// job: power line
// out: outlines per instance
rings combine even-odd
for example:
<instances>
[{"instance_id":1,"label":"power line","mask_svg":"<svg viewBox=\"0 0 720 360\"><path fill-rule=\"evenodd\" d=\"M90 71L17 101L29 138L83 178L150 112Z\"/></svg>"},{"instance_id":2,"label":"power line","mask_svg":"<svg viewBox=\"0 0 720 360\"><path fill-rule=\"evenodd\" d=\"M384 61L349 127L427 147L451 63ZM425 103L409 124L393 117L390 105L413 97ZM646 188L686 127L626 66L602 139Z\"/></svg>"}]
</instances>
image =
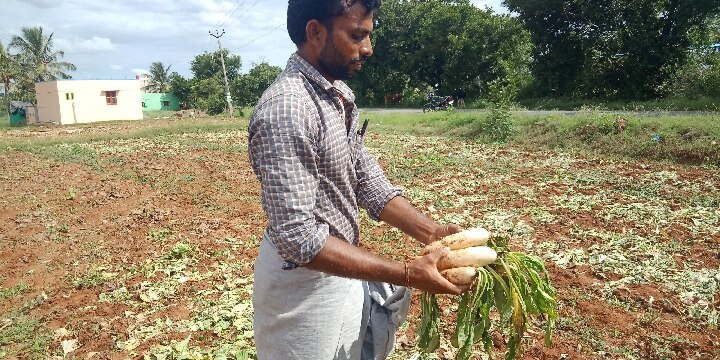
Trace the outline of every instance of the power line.
<instances>
[{"instance_id":1,"label":"power line","mask_svg":"<svg viewBox=\"0 0 720 360\"><path fill-rule=\"evenodd\" d=\"M217 22L215 28L219 28L223 27L230 18L235 11L246 2L246 0L242 0L242 5L240 2L241 0L236 0L232 7L223 15L222 19ZM212 45L212 41L208 39L206 40L204 48L205 48L204 53L209 52Z\"/></svg>"},{"instance_id":2,"label":"power line","mask_svg":"<svg viewBox=\"0 0 720 360\"><path fill-rule=\"evenodd\" d=\"M282 26L286 24L284 23L277 25L276 27L266 33L263 34L257 37L251 41L247 43L241 45L237 47L239 49L251 44L260 39L265 37L269 35L278 29Z\"/></svg>"},{"instance_id":3,"label":"power line","mask_svg":"<svg viewBox=\"0 0 720 360\"><path fill-rule=\"evenodd\" d=\"M238 20L250 10L256 6L259 1L260 0L256 0L253 4L242 13L229 24L228 27L235 23Z\"/></svg>"},{"instance_id":4,"label":"power line","mask_svg":"<svg viewBox=\"0 0 720 360\"><path fill-rule=\"evenodd\" d=\"M225 19L230 11L229 9L217 22L215 26L216 28L220 27L221 23L225 23L223 21L223 19ZM236 2L238 1L240 0L236 0ZM234 5L233 6L234 8ZM232 7L231 8L232 10Z\"/></svg>"},{"instance_id":5,"label":"power line","mask_svg":"<svg viewBox=\"0 0 720 360\"><path fill-rule=\"evenodd\" d=\"M236 0L232 7L226 12L220 20L219 19L214 27L215 28L219 28L226 23L228 19L228 15L236 9L241 0ZM204 38L203 45L201 48L204 48L203 53L207 53L210 52L210 49L212 45L212 40L208 39L209 38Z\"/></svg>"},{"instance_id":6,"label":"power line","mask_svg":"<svg viewBox=\"0 0 720 360\"><path fill-rule=\"evenodd\" d=\"M220 27L224 26L227 22L234 14L237 9L245 4L246 0L243 0L242 4L240 4L240 0L236 0L234 4L228 12L226 12L223 18L222 24L219 24L215 27Z\"/></svg>"},{"instance_id":7,"label":"power line","mask_svg":"<svg viewBox=\"0 0 720 360\"><path fill-rule=\"evenodd\" d=\"M237 14L238 10L241 10L241 7L246 13L247 9L245 6L246 6L247 0L243 0L240 4L235 10L231 12L228 18L228 20L231 19ZM254 6L254 4L250 6Z\"/></svg>"}]
</instances>

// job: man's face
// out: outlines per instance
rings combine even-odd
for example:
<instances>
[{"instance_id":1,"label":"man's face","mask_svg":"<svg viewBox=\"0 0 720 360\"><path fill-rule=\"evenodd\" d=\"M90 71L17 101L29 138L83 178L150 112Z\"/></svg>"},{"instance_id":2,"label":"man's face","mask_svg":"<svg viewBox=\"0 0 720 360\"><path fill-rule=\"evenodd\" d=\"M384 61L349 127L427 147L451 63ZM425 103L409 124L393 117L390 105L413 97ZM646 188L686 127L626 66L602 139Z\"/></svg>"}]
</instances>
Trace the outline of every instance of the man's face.
<instances>
[{"instance_id":1,"label":"man's face","mask_svg":"<svg viewBox=\"0 0 720 360\"><path fill-rule=\"evenodd\" d=\"M367 59L373 52L369 34L373 31L373 13L367 11L365 7L358 1L350 7L348 14L334 18L331 29L329 29L324 48L318 60L323 72L330 76L334 80L347 80L360 70Z\"/></svg>"}]
</instances>

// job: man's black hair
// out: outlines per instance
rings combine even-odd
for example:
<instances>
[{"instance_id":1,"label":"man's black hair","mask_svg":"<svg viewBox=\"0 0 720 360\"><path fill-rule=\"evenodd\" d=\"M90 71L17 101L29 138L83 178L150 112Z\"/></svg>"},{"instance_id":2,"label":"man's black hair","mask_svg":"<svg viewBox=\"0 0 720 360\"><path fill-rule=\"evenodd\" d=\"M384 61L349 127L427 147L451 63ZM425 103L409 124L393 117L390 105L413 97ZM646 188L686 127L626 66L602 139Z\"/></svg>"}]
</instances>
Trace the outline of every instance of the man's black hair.
<instances>
[{"instance_id":1,"label":"man's black hair","mask_svg":"<svg viewBox=\"0 0 720 360\"><path fill-rule=\"evenodd\" d=\"M287 19L287 28L291 39L295 44L299 46L306 42L306 26L309 21L314 19L321 23L328 29L332 29L332 20L334 17L341 16L347 13L350 7L359 1L364 5L368 12L377 10L380 6L382 0L289 0L288 4Z\"/></svg>"}]
</instances>

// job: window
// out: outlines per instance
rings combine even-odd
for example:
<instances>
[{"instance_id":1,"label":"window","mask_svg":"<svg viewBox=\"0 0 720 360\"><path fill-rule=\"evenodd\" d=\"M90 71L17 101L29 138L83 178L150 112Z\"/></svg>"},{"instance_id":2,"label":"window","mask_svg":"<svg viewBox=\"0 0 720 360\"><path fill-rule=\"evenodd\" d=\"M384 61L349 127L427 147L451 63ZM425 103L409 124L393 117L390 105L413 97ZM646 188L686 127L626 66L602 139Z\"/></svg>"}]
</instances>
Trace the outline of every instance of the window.
<instances>
[{"instance_id":1,"label":"window","mask_svg":"<svg viewBox=\"0 0 720 360\"><path fill-rule=\"evenodd\" d=\"M105 91L106 103L108 105L117 105L117 91Z\"/></svg>"},{"instance_id":2,"label":"window","mask_svg":"<svg viewBox=\"0 0 720 360\"><path fill-rule=\"evenodd\" d=\"M66 100L74 100L74 93L65 93L66 97Z\"/></svg>"},{"instance_id":3,"label":"window","mask_svg":"<svg viewBox=\"0 0 720 360\"><path fill-rule=\"evenodd\" d=\"M162 101L162 107L168 107L170 106L170 102L168 101Z\"/></svg>"}]
</instances>

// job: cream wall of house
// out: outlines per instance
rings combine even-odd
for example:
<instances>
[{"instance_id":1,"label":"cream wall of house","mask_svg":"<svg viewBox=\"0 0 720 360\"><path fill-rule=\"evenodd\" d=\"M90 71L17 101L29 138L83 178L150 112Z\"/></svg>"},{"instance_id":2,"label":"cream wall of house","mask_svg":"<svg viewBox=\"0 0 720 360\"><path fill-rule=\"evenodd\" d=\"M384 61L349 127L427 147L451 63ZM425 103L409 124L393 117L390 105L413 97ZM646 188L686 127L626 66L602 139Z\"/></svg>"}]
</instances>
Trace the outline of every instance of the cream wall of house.
<instances>
[{"instance_id":1,"label":"cream wall of house","mask_svg":"<svg viewBox=\"0 0 720 360\"><path fill-rule=\"evenodd\" d=\"M59 99L57 95L57 82L51 82L35 83L37 107L37 115L34 124L51 123L60 124L61 116Z\"/></svg>"},{"instance_id":2,"label":"cream wall of house","mask_svg":"<svg viewBox=\"0 0 720 360\"><path fill-rule=\"evenodd\" d=\"M39 124L39 120L37 116L37 107L33 106L34 107L30 107L26 108L26 123L29 124Z\"/></svg>"},{"instance_id":3,"label":"cream wall of house","mask_svg":"<svg viewBox=\"0 0 720 360\"><path fill-rule=\"evenodd\" d=\"M57 110L39 113L40 120L44 122L48 121L47 116L59 117L59 124L63 125L115 120L138 120L143 119L142 108L141 82L137 80L62 80L35 84L36 88L45 84L55 84L55 93L48 95L47 103L51 103L52 96L57 104ZM108 104L107 92L116 92L116 104ZM40 97L38 99L38 108L46 104L41 105Z\"/></svg>"}]
</instances>

